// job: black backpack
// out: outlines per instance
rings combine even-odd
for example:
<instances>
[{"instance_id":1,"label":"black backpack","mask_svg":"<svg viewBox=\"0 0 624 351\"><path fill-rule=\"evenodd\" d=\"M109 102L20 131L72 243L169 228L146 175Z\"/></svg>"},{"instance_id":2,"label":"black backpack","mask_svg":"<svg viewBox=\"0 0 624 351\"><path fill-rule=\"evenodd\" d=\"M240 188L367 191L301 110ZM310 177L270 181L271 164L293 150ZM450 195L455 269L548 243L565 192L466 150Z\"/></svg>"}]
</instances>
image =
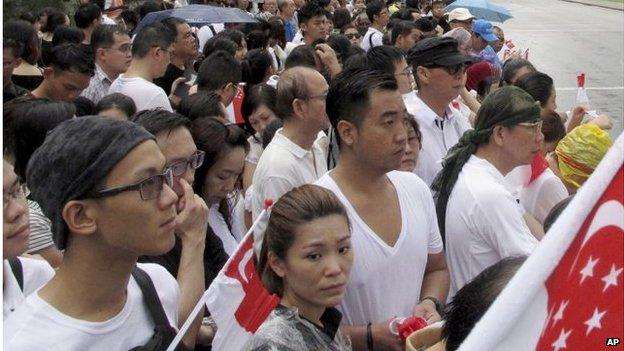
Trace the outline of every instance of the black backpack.
<instances>
[{"instance_id":1,"label":"black backpack","mask_svg":"<svg viewBox=\"0 0 624 351\"><path fill-rule=\"evenodd\" d=\"M153 320L155 325L154 330L154 334L146 345L134 347L129 351L164 351L175 337L177 333L175 329L170 325L155 288L151 279L147 273L141 269L135 266L132 272L132 275L138 284L142 292L144 301ZM187 349L182 342L174 349L177 351L186 351Z\"/></svg>"}]
</instances>

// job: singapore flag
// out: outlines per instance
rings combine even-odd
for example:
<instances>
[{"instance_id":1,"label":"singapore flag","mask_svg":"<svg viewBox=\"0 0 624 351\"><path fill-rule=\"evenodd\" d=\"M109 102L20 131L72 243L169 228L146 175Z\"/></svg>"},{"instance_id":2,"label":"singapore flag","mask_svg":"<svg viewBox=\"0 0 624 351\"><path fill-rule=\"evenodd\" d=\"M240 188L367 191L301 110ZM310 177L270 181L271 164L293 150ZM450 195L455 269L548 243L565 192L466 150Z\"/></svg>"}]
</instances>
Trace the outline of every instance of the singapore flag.
<instances>
[{"instance_id":1,"label":"singapore flag","mask_svg":"<svg viewBox=\"0 0 624 351\"><path fill-rule=\"evenodd\" d=\"M242 350L244 346L251 337L277 305L279 301L279 297L268 292L263 285L261 280L256 271L253 248L254 240L254 231L261 223L265 226L268 219L268 213L266 208L259 216L241 242L236 250L210 286L205 295L206 305L217 325L218 329L212 344L212 351L235 351ZM268 208L273 203L268 199L264 205Z\"/></svg>"},{"instance_id":2,"label":"singapore flag","mask_svg":"<svg viewBox=\"0 0 624 351\"><path fill-rule=\"evenodd\" d=\"M587 182L581 187L571 202L551 228L542 241L502 292L460 347L460 351L506 350L510 351L531 350L558 351L581 350L622 350L622 343L624 324L623 297L624 201L624 134L621 134Z\"/></svg>"}]
</instances>

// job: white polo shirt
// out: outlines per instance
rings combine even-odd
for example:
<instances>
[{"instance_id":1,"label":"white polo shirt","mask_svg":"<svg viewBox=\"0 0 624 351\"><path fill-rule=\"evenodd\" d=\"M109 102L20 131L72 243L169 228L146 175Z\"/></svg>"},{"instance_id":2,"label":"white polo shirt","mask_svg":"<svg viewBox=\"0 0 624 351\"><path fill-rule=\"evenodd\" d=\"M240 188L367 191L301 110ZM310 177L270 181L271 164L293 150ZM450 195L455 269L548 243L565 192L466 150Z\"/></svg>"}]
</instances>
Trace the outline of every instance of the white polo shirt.
<instances>
[{"instance_id":1,"label":"white polo shirt","mask_svg":"<svg viewBox=\"0 0 624 351\"><path fill-rule=\"evenodd\" d=\"M484 270L504 258L514 256L529 255L538 243L523 219L521 207L513 196L503 175L488 161L472 155L461 171L449 198L445 220L446 258L451 278L449 301L459 289Z\"/></svg>"},{"instance_id":2,"label":"white polo shirt","mask_svg":"<svg viewBox=\"0 0 624 351\"><path fill-rule=\"evenodd\" d=\"M435 209L431 193L425 183L411 172L394 171L387 174L397 193L401 212L401 231L394 246L390 246L373 231L358 214L331 176L330 171L315 183L332 191L346 208L351 225L351 237L354 259L344 299L339 307L343 314L343 320L347 325L358 326L381 322L395 316L400 317L411 316L413 309L419 302L422 283L429 254L442 253L443 247L438 227Z\"/></svg>"},{"instance_id":3,"label":"white polo shirt","mask_svg":"<svg viewBox=\"0 0 624 351\"><path fill-rule=\"evenodd\" d=\"M254 188L252 202L252 210L254 221L263 209L265 199L270 198L275 203L283 194L296 187L314 182L327 172L326 155L326 135L320 131L318 138L313 144L310 150L305 150L282 134L282 127L275 134L275 135L260 157L253 178Z\"/></svg>"},{"instance_id":4,"label":"white polo shirt","mask_svg":"<svg viewBox=\"0 0 624 351\"><path fill-rule=\"evenodd\" d=\"M465 131L472 129L468 119L457 110L450 106L446 108L445 116L439 116L415 94L407 94L403 96L407 111L417 119L422 136L422 148L420 151L416 168L414 172L430 187L436 175L442 168L442 160L446 155L449 149L457 143Z\"/></svg>"},{"instance_id":5,"label":"white polo shirt","mask_svg":"<svg viewBox=\"0 0 624 351\"><path fill-rule=\"evenodd\" d=\"M372 26L370 26L367 31L361 42L361 46L367 53L370 49L370 48L383 45L383 33L377 29Z\"/></svg>"}]
</instances>

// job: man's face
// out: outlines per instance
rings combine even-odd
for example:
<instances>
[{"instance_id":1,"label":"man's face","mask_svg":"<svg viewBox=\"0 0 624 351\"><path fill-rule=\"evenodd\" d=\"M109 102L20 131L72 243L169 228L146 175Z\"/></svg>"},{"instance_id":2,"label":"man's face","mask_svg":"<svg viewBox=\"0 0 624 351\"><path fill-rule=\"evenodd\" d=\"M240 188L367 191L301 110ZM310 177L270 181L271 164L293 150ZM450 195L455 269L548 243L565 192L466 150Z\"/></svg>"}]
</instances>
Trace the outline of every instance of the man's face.
<instances>
[{"instance_id":1,"label":"man's face","mask_svg":"<svg viewBox=\"0 0 624 351\"><path fill-rule=\"evenodd\" d=\"M196 57L197 53L197 47L195 38L192 34L191 27L187 23L183 23L176 26L177 34L176 39L172 47L173 49L173 54L177 57L183 59L184 61L189 60Z\"/></svg>"},{"instance_id":2,"label":"man's face","mask_svg":"<svg viewBox=\"0 0 624 351\"><path fill-rule=\"evenodd\" d=\"M97 232L103 244L120 252L125 252L132 255L140 255L157 256L169 251L173 247L175 238L174 232L176 225L176 205L178 198L175 193L166 183L157 198L149 200L143 200L139 191L126 191L116 195L97 200L93 210L97 226ZM105 189L139 183L148 178L164 172L166 161L157 144L152 139L141 143L131 151L119 162L115 165L107 177L105 184Z\"/></svg>"},{"instance_id":3,"label":"man's face","mask_svg":"<svg viewBox=\"0 0 624 351\"><path fill-rule=\"evenodd\" d=\"M303 108L304 116L311 131L317 133L322 130L329 128L330 125L328 117L326 113L326 98L329 87L324 77L319 72L313 71L315 72L306 72L306 77L305 81L307 82L309 94L305 100L303 100Z\"/></svg>"},{"instance_id":4,"label":"man's face","mask_svg":"<svg viewBox=\"0 0 624 351\"><path fill-rule=\"evenodd\" d=\"M263 6L263 10L266 12L268 12L274 15L277 13L277 1L275 0L265 0Z\"/></svg>"},{"instance_id":5,"label":"man's face","mask_svg":"<svg viewBox=\"0 0 624 351\"><path fill-rule=\"evenodd\" d=\"M152 48L152 54L153 62L152 66L155 71L153 72L154 74L153 78L158 78L162 77L165 73L167 68L170 63L173 50L173 45L165 49L165 48L156 47Z\"/></svg>"},{"instance_id":6,"label":"man's face","mask_svg":"<svg viewBox=\"0 0 624 351\"><path fill-rule=\"evenodd\" d=\"M131 47L131 38L126 34L114 34L115 41L111 47L98 49L98 64L102 66L105 70L114 72L116 74L124 73L128 68L132 60Z\"/></svg>"},{"instance_id":7,"label":"man's face","mask_svg":"<svg viewBox=\"0 0 624 351\"><path fill-rule=\"evenodd\" d=\"M398 90L393 91L387 90L375 90L370 94L369 108L357 130L353 145L356 157L380 172L385 173L399 168L406 149L408 115L402 97Z\"/></svg>"},{"instance_id":8,"label":"man's face","mask_svg":"<svg viewBox=\"0 0 624 351\"><path fill-rule=\"evenodd\" d=\"M309 38L310 42L323 38L327 35L326 30L326 16L318 16L310 19L308 21L301 24L301 28L304 32L305 37Z\"/></svg>"},{"instance_id":9,"label":"man's face","mask_svg":"<svg viewBox=\"0 0 624 351\"><path fill-rule=\"evenodd\" d=\"M468 20L462 21L453 21L449 23L449 26L452 28L450 29L458 28L462 28L470 32L472 31L473 18Z\"/></svg>"},{"instance_id":10,"label":"man's face","mask_svg":"<svg viewBox=\"0 0 624 351\"><path fill-rule=\"evenodd\" d=\"M444 4L440 2L435 2L437 3L433 3L431 12L432 12L433 17L437 19L442 18L444 14Z\"/></svg>"},{"instance_id":11,"label":"man's face","mask_svg":"<svg viewBox=\"0 0 624 351\"><path fill-rule=\"evenodd\" d=\"M397 37L397 47L405 52L406 52L418 42L421 38L421 31L415 28L411 30L411 31L408 35L402 36L404 35L399 35L399 37Z\"/></svg>"},{"instance_id":12,"label":"man's face","mask_svg":"<svg viewBox=\"0 0 624 351\"><path fill-rule=\"evenodd\" d=\"M436 93L440 98L444 98L449 103L458 96L460 91L465 83L465 77L466 66L461 64L452 66L446 67L427 68L419 66L417 70L421 84L421 89L425 89L436 92Z\"/></svg>"},{"instance_id":13,"label":"man's face","mask_svg":"<svg viewBox=\"0 0 624 351\"><path fill-rule=\"evenodd\" d=\"M497 36L498 40L489 44L498 54L502 48L504 44L505 40L504 34L502 30L498 27L494 27L493 29L493 33Z\"/></svg>"},{"instance_id":14,"label":"man's face","mask_svg":"<svg viewBox=\"0 0 624 351\"><path fill-rule=\"evenodd\" d=\"M385 7L383 7L379 14L377 16L377 24L380 26L384 27L388 24L389 18L389 12L387 8Z\"/></svg>"},{"instance_id":15,"label":"man's face","mask_svg":"<svg viewBox=\"0 0 624 351\"><path fill-rule=\"evenodd\" d=\"M20 63L20 59L15 57L12 50L4 47L3 52L3 86L7 86L11 82L11 78L14 70Z\"/></svg>"},{"instance_id":16,"label":"man's face","mask_svg":"<svg viewBox=\"0 0 624 351\"><path fill-rule=\"evenodd\" d=\"M281 13L284 18L291 18L293 17L295 12L296 6L293 0L286 0L284 5L282 8Z\"/></svg>"},{"instance_id":17,"label":"man's face","mask_svg":"<svg viewBox=\"0 0 624 351\"><path fill-rule=\"evenodd\" d=\"M3 160L3 206L6 205L3 209L3 259L15 257L26 251L28 245L29 235L29 213L26 198L24 197L14 196L20 194L19 190L20 184L12 166L8 162Z\"/></svg>"},{"instance_id":18,"label":"man's face","mask_svg":"<svg viewBox=\"0 0 624 351\"><path fill-rule=\"evenodd\" d=\"M473 33L472 38L472 46L474 51L476 52L480 52L486 48L488 44L484 39L480 37L477 33Z\"/></svg>"},{"instance_id":19,"label":"man's face","mask_svg":"<svg viewBox=\"0 0 624 351\"><path fill-rule=\"evenodd\" d=\"M406 60L403 58L399 61L394 64L395 70L394 75L397 81L400 94L405 94L409 93L412 89L412 84L413 74L411 68L407 65Z\"/></svg>"},{"instance_id":20,"label":"man's face","mask_svg":"<svg viewBox=\"0 0 624 351\"><path fill-rule=\"evenodd\" d=\"M49 88L47 92L48 96L51 100L58 101L73 102L82 92L82 91L88 87L91 78L89 75L71 71L62 71L53 67L44 69L44 77L48 82Z\"/></svg>"},{"instance_id":21,"label":"man's face","mask_svg":"<svg viewBox=\"0 0 624 351\"><path fill-rule=\"evenodd\" d=\"M528 124L517 125L509 127L501 127L505 137L502 142L503 143L502 148L505 154L505 159L512 161L514 166L526 165L531 163L533 159L541 149L543 140L543 135L541 131L541 124L535 123L526 123Z\"/></svg>"},{"instance_id":22,"label":"man's face","mask_svg":"<svg viewBox=\"0 0 624 351\"><path fill-rule=\"evenodd\" d=\"M179 182L180 178L186 180L190 186L194 181L195 169L189 166L188 162L193 155L198 152L190 132L186 126L181 126L174 129L161 131L156 136L156 141L161 151L166 159L166 168L174 164L178 165L186 162L186 171L181 175L174 174L174 180L173 189L179 198L182 198L184 191Z\"/></svg>"}]
</instances>

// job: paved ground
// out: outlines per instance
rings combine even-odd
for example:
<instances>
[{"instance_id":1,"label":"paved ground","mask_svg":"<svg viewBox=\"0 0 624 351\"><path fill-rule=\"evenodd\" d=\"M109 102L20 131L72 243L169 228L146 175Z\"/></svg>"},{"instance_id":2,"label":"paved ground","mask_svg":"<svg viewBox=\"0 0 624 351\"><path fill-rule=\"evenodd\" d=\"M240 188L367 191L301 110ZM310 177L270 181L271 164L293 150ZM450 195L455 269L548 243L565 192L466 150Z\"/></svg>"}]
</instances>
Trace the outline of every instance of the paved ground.
<instances>
[{"instance_id":1,"label":"paved ground","mask_svg":"<svg viewBox=\"0 0 624 351\"><path fill-rule=\"evenodd\" d=\"M514 17L502 24L506 38L512 39L518 46L529 49L529 59L542 71L550 75L554 79L557 90L557 102L560 110L567 110L574 105L576 94L576 75L581 72L586 73L586 85L592 109L612 116L615 120L615 125L611 134L614 138L623 130L624 100L624 12L617 10L557 0L491 0L509 9Z\"/></svg>"}]
</instances>

